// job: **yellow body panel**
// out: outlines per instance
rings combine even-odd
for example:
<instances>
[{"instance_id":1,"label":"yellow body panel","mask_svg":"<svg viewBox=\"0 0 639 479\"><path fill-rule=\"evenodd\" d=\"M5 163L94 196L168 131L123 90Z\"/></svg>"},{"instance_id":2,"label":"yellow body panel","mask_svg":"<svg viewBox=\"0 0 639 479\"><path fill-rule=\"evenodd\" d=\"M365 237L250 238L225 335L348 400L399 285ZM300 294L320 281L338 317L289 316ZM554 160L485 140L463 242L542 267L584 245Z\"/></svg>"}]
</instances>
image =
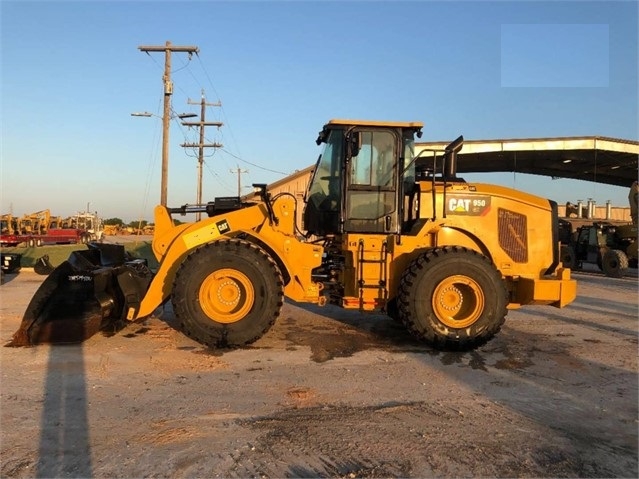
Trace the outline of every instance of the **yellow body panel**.
<instances>
[{"instance_id":1,"label":"yellow body panel","mask_svg":"<svg viewBox=\"0 0 639 479\"><path fill-rule=\"evenodd\" d=\"M570 279L570 269L560 268L557 272L557 279L551 279L519 278L513 301L509 304L509 309L515 309L522 305L531 304L548 304L559 307L563 307L575 300L577 291L576 286L576 281Z\"/></svg>"},{"instance_id":2,"label":"yellow body panel","mask_svg":"<svg viewBox=\"0 0 639 479\"><path fill-rule=\"evenodd\" d=\"M490 258L504 277L510 296L510 310L525 304L549 304L562 308L576 298L576 282L570 278L570 269L558 269L552 277L544 275L554 259L553 245L548 240L552 224L552 210L548 200L507 188L493 185L457 183L448 185L445 199L442 186L437 186L434 209L431 183L425 181L421 184L420 211L425 218L419 221L411 233L398 236L378 234L347 234L342 236L342 248L345 252L346 264L343 274L344 292L342 307L374 310L397 295L402 274L413 260L429 248L448 246L460 246L474 250ZM507 220L512 216L523 224L516 228ZM473 202L485 204L473 212Z\"/></svg>"},{"instance_id":3,"label":"yellow body panel","mask_svg":"<svg viewBox=\"0 0 639 479\"><path fill-rule=\"evenodd\" d=\"M320 265L323 251L320 246L299 241L295 236L294 223L295 200L290 197L284 196L274 201L273 208L279 224L270 224L266 207L262 203L202 220L198 222L181 224L175 227L166 207L158 206L155 210L155 232L152 248L160 266L150 285L137 313L128 311L127 316L131 319L147 316L170 297L176 272L183 261L190 252L199 247L208 243L243 233L254 237L272 251L274 257L284 271L290 278L284 288L285 295L293 300L316 303L320 301L321 286L311 280L311 270Z\"/></svg>"}]
</instances>

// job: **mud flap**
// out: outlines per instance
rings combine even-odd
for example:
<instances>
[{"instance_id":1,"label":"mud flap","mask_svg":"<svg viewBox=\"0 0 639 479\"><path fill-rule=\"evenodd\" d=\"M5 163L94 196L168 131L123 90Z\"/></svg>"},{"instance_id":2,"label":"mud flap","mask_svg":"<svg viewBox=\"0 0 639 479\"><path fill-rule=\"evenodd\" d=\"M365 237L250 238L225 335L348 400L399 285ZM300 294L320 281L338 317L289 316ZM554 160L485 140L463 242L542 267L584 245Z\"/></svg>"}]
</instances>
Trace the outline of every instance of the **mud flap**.
<instances>
[{"instance_id":1,"label":"mud flap","mask_svg":"<svg viewBox=\"0 0 639 479\"><path fill-rule=\"evenodd\" d=\"M68 260L56 267L43 282L29 303L20 326L7 346L24 346L42 343L75 343L84 341L102 329L117 329L118 323L122 323L126 314L131 315L131 311L136 312L152 278L152 274L144 260L128 260L123 246L91 243L88 250L84 250L72 252Z\"/></svg>"}]
</instances>

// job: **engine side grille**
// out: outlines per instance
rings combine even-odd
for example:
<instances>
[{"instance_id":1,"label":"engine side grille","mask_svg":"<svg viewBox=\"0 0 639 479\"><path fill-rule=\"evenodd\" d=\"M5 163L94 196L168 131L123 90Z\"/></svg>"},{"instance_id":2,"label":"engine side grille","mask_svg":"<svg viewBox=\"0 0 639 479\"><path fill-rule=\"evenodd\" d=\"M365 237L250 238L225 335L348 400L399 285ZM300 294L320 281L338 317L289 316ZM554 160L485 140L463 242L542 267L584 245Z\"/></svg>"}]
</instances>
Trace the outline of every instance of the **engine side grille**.
<instances>
[{"instance_id":1,"label":"engine side grille","mask_svg":"<svg viewBox=\"0 0 639 479\"><path fill-rule=\"evenodd\" d=\"M499 244L512 260L517 263L526 263L528 260L527 216L509 210L498 208L498 236Z\"/></svg>"}]
</instances>

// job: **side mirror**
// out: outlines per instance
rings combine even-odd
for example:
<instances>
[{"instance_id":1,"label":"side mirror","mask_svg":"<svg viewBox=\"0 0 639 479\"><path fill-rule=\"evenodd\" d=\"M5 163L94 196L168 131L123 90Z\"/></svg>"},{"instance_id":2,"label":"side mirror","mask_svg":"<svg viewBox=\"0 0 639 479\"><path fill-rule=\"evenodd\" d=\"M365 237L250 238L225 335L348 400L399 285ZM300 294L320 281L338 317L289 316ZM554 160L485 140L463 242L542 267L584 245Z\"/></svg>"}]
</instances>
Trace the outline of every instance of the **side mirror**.
<instances>
[{"instance_id":1,"label":"side mirror","mask_svg":"<svg viewBox=\"0 0 639 479\"><path fill-rule=\"evenodd\" d=\"M321 143L326 142L328 135L328 133L326 129L324 129L318 133L318 137L316 140L316 144L319 146Z\"/></svg>"}]
</instances>

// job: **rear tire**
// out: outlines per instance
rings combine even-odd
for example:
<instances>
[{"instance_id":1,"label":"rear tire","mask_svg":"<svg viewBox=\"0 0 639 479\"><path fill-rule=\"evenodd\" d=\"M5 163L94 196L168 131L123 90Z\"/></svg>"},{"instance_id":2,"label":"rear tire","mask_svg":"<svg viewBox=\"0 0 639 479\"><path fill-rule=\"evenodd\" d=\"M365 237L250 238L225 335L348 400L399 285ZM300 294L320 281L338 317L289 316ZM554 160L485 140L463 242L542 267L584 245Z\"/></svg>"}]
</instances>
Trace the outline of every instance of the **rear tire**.
<instances>
[{"instance_id":1,"label":"rear tire","mask_svg":"<svg viewBox=\"0 0 639 479\"><path fill-rule=\"evenodd\" d=\"M412 334L437 348L454 349L469 349L482 345L493 337L500 329L507 313L507 290L499 272L488 258L474 251L461 247L451 246L429 250L414 260L402 276L398 298L400 317Z\"/></svg>"},{"instance_id":2,"label":"rear tire","mask_svg":"<svg viewBox=\"0 0 639 479\"><path fill-rule=\"evenodd\" d=\"M172 300L175 312L184 333L193 339L212 348L221 347L237 347L254 342L268 331L279 315L283 302L283 282L281 273L277 265L265 251L257 245L243 240L231 239L219 241L202 246L189 255L178 269L173 286Z\"/></svg>"},{"instance_id":3,"label":"rear tire","mask_svg":"<svg viewBox=\"0 0 639 479\"><path fill-rule=\"evenodd\" d=\"M627 255L623 251L619 250L609 249L604 255L602 261L602 268L606 276L618 278L623 277L624 273L628 268L629 264Z\"/></svg>"},{"instance_id":4,"label":"rear tire","mask_svg":"<svg viewBox=\"0 0 639 479\"><path fill-rule=\"evenodd\" d=\"M600 271L603 271L603 258L608 250L610 250L606 247L600 247L598 250L596 261L597 266Z\"/></svg>"}]
</instances>

